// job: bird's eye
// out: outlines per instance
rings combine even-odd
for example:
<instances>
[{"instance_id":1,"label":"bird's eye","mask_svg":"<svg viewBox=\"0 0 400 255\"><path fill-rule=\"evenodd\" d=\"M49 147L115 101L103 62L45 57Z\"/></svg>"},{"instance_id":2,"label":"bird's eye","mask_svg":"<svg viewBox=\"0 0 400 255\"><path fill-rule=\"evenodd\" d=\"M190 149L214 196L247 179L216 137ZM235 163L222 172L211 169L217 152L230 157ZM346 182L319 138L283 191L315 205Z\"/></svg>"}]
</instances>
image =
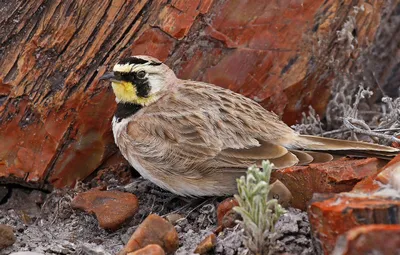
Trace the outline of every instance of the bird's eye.
<instances>
[{"instance_id":1,"label":"bird's eye","mask_svg":"<svg viewBox=\"0 0 400 255\"><path fill-rule=\"evenodd\" d=\"M137 78L141 79L145 78L146 74L146 72L144 71L140 71L136 74Z\"/></svg>"}]
</instances>

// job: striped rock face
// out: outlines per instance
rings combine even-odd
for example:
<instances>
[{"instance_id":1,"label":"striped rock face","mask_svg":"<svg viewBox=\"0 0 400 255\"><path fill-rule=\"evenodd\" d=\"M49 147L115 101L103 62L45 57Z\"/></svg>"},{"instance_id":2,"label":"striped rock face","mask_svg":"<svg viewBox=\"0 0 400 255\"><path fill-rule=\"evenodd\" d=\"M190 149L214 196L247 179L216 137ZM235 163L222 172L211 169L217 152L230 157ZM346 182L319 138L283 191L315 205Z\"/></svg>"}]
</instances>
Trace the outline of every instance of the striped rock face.
<instances>
[{"instance_id":1,"label":"striped rock face","mask_svg":"<svg viewBox=\"0 0 400 255\"><path fill-rule=\"evenodd\" d=\"M9 18L3 21L2 47L0 64L0 177L11 177L34 184L48 182L57 187L69 186L88 176L96 169L112 168L117 169L123 161L118 155L110 129L110 123L116 108L111 87L98 82L98 78L121 58L134 55L151 55L171 66L179 78L203 81L234 90L259 102L265 107L282 116L287 124L293 124L310 103L319 114L324 112L330 94L331 70L325 66L341 45L331 44L337 40L336 29L342 28L357 1L324 0L284 1L185 1L177 0L167 4L160 0L153 1L145 0L133 5L130 1L104 1L88 0L78 4L74 1L43 3L33 1L21 7L17 1L8 3L6 8L0 9L0 15ZM356 32L350 31L356 38L359 45L374 41L376 30L383 20L381 16L385 1L371 1L354 17ZM375 74L380 82L396 62L389 60L378 64L386 69ZM348 66L348 58L338 58L339 66ZM148 93L148 88L144 85L137 93L144 95ZM23 29L15 29L14 20L18 20L18 27ZM359 56L351 54L356 60Z\"/></svg>"}]
</instances>

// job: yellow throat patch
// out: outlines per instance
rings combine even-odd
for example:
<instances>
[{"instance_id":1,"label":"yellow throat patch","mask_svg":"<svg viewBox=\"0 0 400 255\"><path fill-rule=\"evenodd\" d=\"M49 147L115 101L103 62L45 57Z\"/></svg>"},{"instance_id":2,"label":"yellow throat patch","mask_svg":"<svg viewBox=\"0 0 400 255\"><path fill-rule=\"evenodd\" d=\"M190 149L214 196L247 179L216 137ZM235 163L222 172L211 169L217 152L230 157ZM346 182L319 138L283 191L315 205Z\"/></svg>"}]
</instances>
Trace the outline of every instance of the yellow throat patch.
<instances>
[{"instance_id":1,"label":"yellow throat patch","mask_svg":"<svg viewBox=\"0 0 400 255\"><path fill-rule=\"evenodd\" d=\"M132 83L124 81L119 81L117 82L113 81L112 83L112 87L115 95L117 99L121 102L131 103L135 104L146 105L154 101L154 96L150 95L151 96L145 98L143 97L138 97L137 95L137 91L136 87Z\"/></svg>"}]
</instances>

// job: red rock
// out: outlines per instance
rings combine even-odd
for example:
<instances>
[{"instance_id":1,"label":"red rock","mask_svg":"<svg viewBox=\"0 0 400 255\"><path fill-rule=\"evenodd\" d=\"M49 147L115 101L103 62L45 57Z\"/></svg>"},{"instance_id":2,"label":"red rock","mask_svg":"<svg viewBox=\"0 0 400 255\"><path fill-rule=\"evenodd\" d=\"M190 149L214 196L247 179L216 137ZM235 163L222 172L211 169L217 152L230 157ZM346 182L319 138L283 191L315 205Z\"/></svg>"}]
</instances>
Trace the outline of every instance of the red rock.
<instances>
[{"instance_id":1,"label":"red rock","mask_svg":"<svg viewBox=\"0 0 400 255\"><path fill-rule=\"evenodd\" d=\"M311 164L308 166L299 166L273 171L271 175L271 180L279 179L290 191L293 196L292 203L293 207L305 210L307 203L312 197L314 193L337 193L351 191L356 183L367 177L377 173L380 165L380 160L373 158L369 158L367 159L342 159L330 162L319 164Z\"/></svg>"},{"instance_id":2,"label":"red rock","mask_svg":"<svg viewBox=\"0 0 400 255\"><path fill-rule=\"evenodd\" d=\"M221 202L218 206L217 211L217 221L218 225L222 225L223 221L223 217L230 211L232 210L232 208L239 205L236 199L232 197L231 198L227 198Z\"/></svg>"},{"instance_id":3,"label":"red rock","mask_svg":"<svg viewBox=\"0 0 400 255\"><path fill-rule=\"evenodd\" d=\"M164 251L159 245L155 244L151 244L146 246L145 247L133 252L130 252L126 255L165 255L165 253Z\"/></svg>"},{"instance_id":4,"label":"red rock","mask_svg":"<svg viewBox=\"0 0 400 255\"><path fill-rule=\"evenodd\" d=\"M9 121L7 124L2 124L0 131L0 140L5 141L0 144L0 177L6 177L12 175L18 178L22 178L28 181L38 181L44 174L48 166L51 162L53 155L50 153L55 150L65 130L61 122L58 127L58 131L54 137L48 136L48 132L44 127L43 123L37 123L37 114L25 100L16 105L11 106L8 110L10 116L17 116ZM25 129L20 129L19 123L27 123L25 127L29 127L32 131L27 133ZM21 115L17 115L19 111L25 112L32 111L31 117ZM37 157L41 160L33 160ZM40 154L41 156L34 156Z\"/></svg>"},{"instance_id":5,"label":"red rock","mask_svg":"<svg viewBox=\"0 0 400 255\"><path fill-rule=\"evenodd\" d=\"M366 254L364 253L357 253L356 244L365 238L370 238L368 233L356 240L356 236L367 230L371 229L371 235L376 235L373 227L362 227L358 230L350 230L356 226L370 224L400 224L400 216L400 201L387 196L382 196L382 184L378 184L380 180L385 184L391 184L390 178L396 171L400 157L397 156L375 174L359 182L350 193L346 193L335 195L315 195L315 202L310 205L308 210L314 236L322 245L321 249L326 253L331 252L339 235L344 233L349 230L344 241L342 240L339 247L345 249L349 248L355 254ZM377 233L384 232L378 228ZM365 245L366 250L371 246ZM343 254L353 254L344 252Z\"/></svg>"},{"instance_id":6,"label":"red rock","mask_svg":"<svg viewBox=\"0 0 400 255\"><path fill-rule=\"evenodd\" d=\"M399 154L386 165L379 173L376 178L376 180L384 184L391 184L394 188L399 190L400 192L400 182L399 184L400 178L400 154Z\"/></svg>"},{"instance_id":7,"label":"red rock","mask_svg":"<svg viewBox=\"0 0 400 255\"><path fill-rule=\"evenodd\" d=\"M177 250L179 243L178 234L173 225L166 220L155 214L151 214L142 222L133 234L128 242L124 248L118 255L124 255L134 251L136 251L150 244L156 244L161 246L166 253L173 253Z\"/></svg>"},{"instance_id":8,"label":"red rock","mask_svg":"<svg viewBox=\"0 0 400 255\"><path fill-rule=\"evenodd\" d=\"M96 93L93 92L103 87L103 84L97 83L87 89L86 94L95 94L86 100L85 98L86 103L81 105L78 109L79 114L75 118L75 124L80 128L72 128L66 131L72 140L69 144L63 147L63 151L53 163L53 170L49 176L50 182L56 187L62 187L72 185L76 183L76 181L84 179L92 173L93 169L97 169L105 159L109 157L113 151L118 150L114 145L108 149L106 145L113 143L114 139L109 129L103 127L109 127L111 118L104 118L105 115L110 116L114 113L115 107L114 103L115 99L113 95L110 95L110 88L100 90ZM82 95L70 100L77 104L86 95ZM79 171L71 171L71 169L79 169ZM57 129L59 127L55 126L53 128Z\"/></svg>"},{"instance_id":9,"label":"red rock","mask_svg":"<svg viewBox=\"0 0 400 255\"><path fill-rule=\"evenodd\" d=\"M135 195L118 191L102 191L95 189L93 189L86 192L78 194L73 200L71 204L72 208L84 210L89 213L94 213L99 223L99 226L105 229L116 230L136 213L138 209L138 201Z\"/></svg>"},{"instance_id":10,"label":"red rock","mask_svg":"<svg viewBox=\"0 0 400 255\"><path fill-rule=\"evenodd\" d=\"M190 1L184 0L172 0L170 5L178 9L183 12L190 14L197 17L198 11L197 9L201 1L202 0L194 0Z\"/></svg>"},{"instance_id":11,"label":"red rock","mask_svg":"<svg viewBox=\"0 0 400 255\"><path fill-rule=\"evenodd\" d=\"M362 226L356 227L350 230L343 235L338 238L335 248L332 253L332 255L355 255L374 254L389 255L396 254L400 254L400 225L368 225L366 226Z\"/></svg>"},{"instance_id":12,"label":"red rock","mask_svg":"<svg viewBox=\"0 0 400 255\"><path fill-rule=\"evenodd\" d=\"M237 1L239 2L225 2L220 8L221 14L214 18L206 32L210 36L222 42L226 47L235 49L229 54L224 54L218 63L204 74L211 82L232 89L252 98L280 114L283 112L288 101L288 96L283 90L299 82L303 83L308 81L303 80L305 68L304 62L308 62L306 54L299 56L295 52L285 51L295 45L307 29L307 17L313 16L323 1L318 1L313 5L297 6L291 9L292 13L286 14L290 1L272 3L267 1L250 3ZM330 93L319 87L319 99ZM297 28L292 30L292 26L286 26L279 22L281 18ZM290 72L293 79L289 80L282 78ZM303 103L296 94L296 103ZM228 75L230 73L238 73L234 76Z\"/></svg>"},{"instance_id":13,"label":"red rock","mask_svg":"<svg viewBox=\"0 0 400 255\"><path fill-rule=\"evenodd\" d=\"M216 235L213 233L208 236L201 242L198 245L194 251L194 253L201 254L205 254L211 251L215 247L217 242Z\"/></svg>"},{"instance_id":14,"label":"red rock","mask_svg":"<svg viewBox=\"0 0 400 255\"><path fill-rule=\"evenodd\" d=\"M360 182L354 187L353 192L366 192L370 193L376 191L382 187L382 184L389 184L396 189L400 191L400 180L397 178L400 174L400 155L395 156L389 163L379 170L377 174L371 176Z\"/></svg>"},{"instance_id":15,"label":"red rock","mask_svg":"<svg viewBox=\"0 0 400 255\"><path fill-rule=\"evenodd\" d=\"M201 0L200 2L200 6L198 8L199 12L203 14L206 14L208 12L212 5L214 1L215 0Z\"/></svg>"},{"instance_id":16,"label":"red rock","mask_svg":"<svg viewBox=\"0 0 400 255\"><path fill-rule=\"evenodd\" d=\"M175 8L170 5L166 5L159 15L157 25L165 32L171 36L178 40L182 39L186 36L194 21L198 13L197 9L192 12L187 13L182 11Z\"/></svg>"},{"instance_id":17,"label":"red rock","mask_svg":"<svg viewBox=\"0 0 400 255\"><path fill-rule=\"evenodd\" d=\"M334 247L338 236L353 228L361 225L374 224L400 224L400 200L382 197L373 196L369 194L345 193L333 195L315 195L311 204L308 209L308 213L314 238L317 239L316 244L321 245L320 249L326 254L330 254Z\"/></svg>"},{"instance_id":18,"label":"red rock","mask_svg":"<svg viewBox=\"0 0 400 255\"><path fill-rule=\"evenodd\" d=\"M16 240L16 238L14 234L13 229L12 227L4 224L0 224L0 250L10 246L14 244Z\"/></svg>"},{"instance_id":19,"label":"red rock","mask_svg":"<svg viewBox=\"0 0 400 255\"><path fill-rule=\"evenodd\" d=\"M127 56L136 55L149 55L157 58L161 60L161 61L165 61L171 53L172 49L175 44L175 40L170 37L158 29L152 28L147 28L135 41L133 45L129 49L129 50L126 54Z\"/></svg>"},{"instance_id":20,"label":"red rock","mask_svg":"<svg viewBox=\"0 0 400 255\"><path fill-rule=\"evenodd\" d=\"M367 193L378 190L381 187L378 182L377 183L375 179L377 175L378 174L375 174L364 179L357 183L352 190L352 191L358 193Z\"/></svg>"}]
</instances>

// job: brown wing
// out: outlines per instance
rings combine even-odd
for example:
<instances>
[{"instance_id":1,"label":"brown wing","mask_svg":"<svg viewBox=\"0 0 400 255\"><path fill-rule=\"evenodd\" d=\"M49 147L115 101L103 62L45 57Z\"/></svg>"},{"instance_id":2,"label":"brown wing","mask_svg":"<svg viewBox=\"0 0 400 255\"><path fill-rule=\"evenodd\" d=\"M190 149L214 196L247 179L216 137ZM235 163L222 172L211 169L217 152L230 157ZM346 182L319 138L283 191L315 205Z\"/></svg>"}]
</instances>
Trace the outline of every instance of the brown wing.
<instances>
[{"instance_id":1,"label":"brown wing","mask_svg":"<svg viewBox=\"0 0 400 255\"><path fill-rule=\"evenodd\" d=\"M134 152L140 157L144 166L165 170L171 169L189 178L199 178L217 171L230 172L245 171L249 165L260 162L264 159L269 159L279 167L292 166L298 162L297 157L279 144L294 132L279 120L276 115L267 111L253 101L231 91L202 83L190 82L178 88L173 92L164 96L155 103L146 107L141 115L136 117L128 126L128 133L134 144Z\"/></svg>"}]
</instances>

